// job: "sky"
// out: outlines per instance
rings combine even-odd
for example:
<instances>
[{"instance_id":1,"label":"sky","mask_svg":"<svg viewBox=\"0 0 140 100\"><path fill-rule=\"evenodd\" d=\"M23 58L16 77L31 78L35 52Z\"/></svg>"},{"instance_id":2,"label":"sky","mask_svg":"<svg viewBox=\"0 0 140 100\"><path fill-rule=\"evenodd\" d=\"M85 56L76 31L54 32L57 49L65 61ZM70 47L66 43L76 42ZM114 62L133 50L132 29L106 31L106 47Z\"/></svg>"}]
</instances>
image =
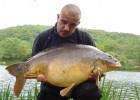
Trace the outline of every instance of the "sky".
<instances>
[{"instance_id":1,"label":"sky","mask_svg":"<svg viewBox=\"0 0 140 100\"><path fill-rule=\"evenodd\" d=\"M57 18L57 14L59 14L62 7L67 4L76 4L81 9L82 15L81 22L79 26L77 27L91 29L103 30L111 32L117 32L130 33L138 35L140 35L140 0L0 0L0 29L2 29L19 25L54 25L56 22Z\"/></svg>"}]
</instances>

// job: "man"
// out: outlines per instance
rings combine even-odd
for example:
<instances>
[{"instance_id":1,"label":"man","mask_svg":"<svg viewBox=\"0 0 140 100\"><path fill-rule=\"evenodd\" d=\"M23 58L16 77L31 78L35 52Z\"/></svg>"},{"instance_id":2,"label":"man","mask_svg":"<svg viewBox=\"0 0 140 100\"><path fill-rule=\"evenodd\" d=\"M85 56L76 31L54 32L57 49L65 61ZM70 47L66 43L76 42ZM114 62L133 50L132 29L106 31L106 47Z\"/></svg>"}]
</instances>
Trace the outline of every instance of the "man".
<instances>
[{"instance_id":1,"label":"man","mask_svg":"<svg viewBox=\"0 0 140 100\"><path fill-rule=\"evenodd\" d=\"M92 39L90 35L86 32L80 30L76 27L79 25L81 17L81 12L79 8L76 5L72 4L68 4L63 7L60 13L61 14L57 14L57 22L55 26L50 29L45 31L41 33L36 37L32 51L32 55L34 55L43 50L63 43L68 43L83 44L95 46L95 44ZM98 88L95 83L95 81L94 81L89 80L85 82L76 87L72 93L70 97L71 98L72 98L75 100L99 100L102 95L101 96L101 92ZM62 88L61 87L57 87L50 84L47 81L42 74L38 76L37 81L41 82L41 85L40 92L38 95L38 100L68 100L68 97L61 97L59 93ZM89 75L89 79L92 79L92 72L90 77Z\"/></svg>"}]
</instances>

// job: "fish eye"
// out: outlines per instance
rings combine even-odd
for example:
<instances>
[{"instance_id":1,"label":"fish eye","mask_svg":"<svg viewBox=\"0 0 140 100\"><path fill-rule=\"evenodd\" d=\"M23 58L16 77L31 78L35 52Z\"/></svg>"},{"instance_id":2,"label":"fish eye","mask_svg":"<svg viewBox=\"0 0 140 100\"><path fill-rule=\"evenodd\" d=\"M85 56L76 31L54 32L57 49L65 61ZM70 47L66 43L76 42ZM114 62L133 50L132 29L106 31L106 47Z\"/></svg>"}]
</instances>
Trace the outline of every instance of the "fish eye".
<instances>
[{"instance_id":1,"label":"fish eye","mask_svg":"<svg viewBox=\"0 0 140 100\"><path fill-rule=\"evenodd\" d=\"M112 56L109 56L109 59L112 59Z\"/></svg>"}]
</instances>

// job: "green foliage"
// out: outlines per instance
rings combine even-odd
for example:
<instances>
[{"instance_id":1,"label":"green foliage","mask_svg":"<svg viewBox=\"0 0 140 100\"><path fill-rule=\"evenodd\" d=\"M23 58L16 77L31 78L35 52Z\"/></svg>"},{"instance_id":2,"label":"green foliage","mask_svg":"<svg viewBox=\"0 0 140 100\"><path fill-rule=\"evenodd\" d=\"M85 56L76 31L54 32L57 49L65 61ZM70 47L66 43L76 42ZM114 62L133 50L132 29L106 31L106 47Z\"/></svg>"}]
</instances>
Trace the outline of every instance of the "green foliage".
<instances>
[{"instance_id":1,"label":"green foliage","mask_svg":"<svg viewBox=\"0 0 140 100\"><path fill-rule=\"evenodd\" d=\"M5 88L0 88L0 100L37 100L37 96L39 92L39 88L37 87L37 83L35 83L35 87L31 89L31 88L27 91L21 94L19 98L15 97L14 93L12 92L14 92L13 89L10 88L10 83L6 86L3 87Z\"/></svg>"},{"instance_id":2,"label":"green foliage","mask_svg":"<svg viewBox=\"0 0 140 100\"><path fill-rule=\"evenodd\" d=\"M132 83L135 85L132 85L132 88L134 88L133 93L134 91L134 96L132 97L126 93L130 92L129 91L130 86L126 83L122 83L121 85L115 83L117 82L113 81L106 81L105 78L104 78L100 86L102 91L103 97L102 96L101 100L126 100L124 99L131 100L140 100L139 90L136 84L137 83Z\"/></svg>"},{"instance_id":3,"label":"green foliage","mask_svg":"<svg viewBox=\"0 0 140 100\"><path fill-rule=\"evenodd\" d=\"M14 38L7 38L1 41L0 46L1 44L1 49L2 55L1 53L2 57L0 58L5 59L10 59L8 60L13 59L23 59L27 57L30 53L30 49L29 44L25 41L23 41L19 39L16 37Z\"/></svg>"},{"instance_id":4,"label":"green foliage","mask_svg":"<svg viewBox=\"0 0 140 100\"><path fill-rule=\"evenodd\" d=\"M118 59L119 59L122 65L122 69L126 70L130 70L133 69L134 66L140 65L140 44L139 46L140 40L140 36L138 35L136 35L128 33L122 33L112 32L108 32L101 30L93 30L83 29L85 30L91 34L91 35L94 39L96 43L97 47L103 51L113 55L114 56Z\"/></svg>"},{"instance_id":5,"label":"green foliage","mask_svg":"<svg viewBox=\"0 0 140 100\"><path fill-rule=\"evenodd\" d=\"M136 84L134 84L134 88L136 95L136 100L140 100L140 94L138 90L138 88Z\"/></svg>"},{"instance_id":6,"label":"green foliage","mask_svg":"<svg viewBox=\"0 0 140 100\"><path fill-rule=\"evenodd\" d=\"M10 95L12 95L12 91L10 87L10 83L9 85L2 88L0 88L0 100L12 100L13 97Z\"/></svg>"},{"instance_id":7,"label":"green foliage","mask_svg":"<svg viewBox=\"0 0 140 100\"><path fill-rule=\"evenodd\" d=\"M23 26L11 27L9 28L0 30L0 49L1 47L0 52L0 60L5 61L6 59L6 61L10 60L9 61L13 60L13 61L17 60L21 61L22 60L27 59L29 58L31 54L31 50L33 43L34 40L38 33L39 33L50 27L43 26L37 25L36 26L30 25L25 25Z\"/></svg>"},{"instance_id":8,"label":"green foliage","mask_svg":"<svg viewBox=\"0 0 140 100\"><path fill-rule=\"evenodd\" d=\"M140 36L131 34L129 33L108 32L101 30L81 29L87 31L93 38L97 46L97 48L101 49L103 51L113 55L115 57L121 61L123 71L124 70L129 70L133 69L134 66L140 65L140 44L139 46L140 40ZM29 25L25 25L23 26L12 27L0 30L0 60L4 61L10 60L8 61L15 60L22 60L26 59L30 57L32 45L35 38L39 33L46 30L52 26Z\"/></svg>"}]
</instances>

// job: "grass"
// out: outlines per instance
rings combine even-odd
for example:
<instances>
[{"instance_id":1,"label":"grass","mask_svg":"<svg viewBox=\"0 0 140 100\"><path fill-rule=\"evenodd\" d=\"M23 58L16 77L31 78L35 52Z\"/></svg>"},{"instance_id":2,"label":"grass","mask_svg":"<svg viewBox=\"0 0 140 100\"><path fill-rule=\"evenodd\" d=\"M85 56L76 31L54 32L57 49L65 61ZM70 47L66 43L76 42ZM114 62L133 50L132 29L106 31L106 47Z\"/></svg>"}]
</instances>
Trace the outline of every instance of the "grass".
<instances>
[{"instance_id":1,"label":"grass","mask_svg":"<svg viewBox=\"0 0 140 100\"><path fill-rule=\"evenodd\" d=\"M137 100L140 100L140 92L139 94L138 89L136 85L137 84L134 84L134 88L136 95Z\"/></svg>"},{"instance_id":2,"label":"grass","mask_svg":"<svg viewBox=\"0 0 140 100\"><path fill-rule=\"evenodd\" d=\"M131 97L126 95L126 94L128 91L128 89L126 88L124 88L124 86L126 87L127 84L123 84L120 86L116 86L115 82L111 81L106 82L105 79L106 78L104 78L100 85L101 91L102 89L103 97L102 96L101 100L125 100L124 98L128 98L127 100L140 100L140 94L138 90L138 88L136 84L133 85L134 91L133 91L135 94L135 99L130 98ZM37 95L39 91L38 87L37 86L37 82L34 87L34 88L31 89L27 91L25 95L25 93L22 93L18 99L19 100L25 100L26 97L26 100L36 100ZM10 84L8 84L8 86L3 87L5 88L0 88L0 100L15 100L15 97L11 88L10 89ZM72 100L74 99L70 99L68 100ZM129 86L128 87L129 89Z\"/></svg>"},{"instance_id":3,"label":"grass","mask_svg":"<svg viewBox=\"0 0 140 100\"><path fill-rule=\"evenodd\" d=\"M26 94L24 93L21 94L19 98L16 98L14 94L13 93L12 89L10 88L10 84L7 85L9 86L4 86L8 88L3 88L1 89L0 87L0 100L16 100L14 99L18 100L16 99L21 100L38 100L36 98L39 91L39 89L37 87L37 83L36 83L34 88L29 90L29 92L28 90Z\"/></svg>"},{"instance_id":4,"label":"grass","mask_svg":"<svg viewBox=\"0 0 140 100\"><path fill-rule=\"evenodd\" d=\"M13 100L12 89L11 91L10 84L6 87L0 88L0 100Z\"/></svg>"},{"instance_id":5,"label":"grass","mask_svg":"<svg viewBox=\"0 0 140 100\"><path fill-rule=\"evenodd\" d=\"M133 98L128 95L125 94L127 93L129 89L127 89L131 87L127 86L129 85L125 83L120 86L116 84L114 83L116 82L111 81L105 82L105 78L104 78L100 86L101 86L102 94L103 92L103 98L102 96L101 100L125 100L126 97L127 99L128 100L140 100L140 93L139 93L137 85L134 83L133 86L134 90L133 88L134 91L132 92L134 92L136 96L132 99Z\"/></svg>"},{"instance_id":6,"label":"grass","mask_svg":"<svg viewBox=\"0 0 140 100\"><path fill-rule=\"evenodd\" d=\"M127 89L124 90L124 85L125 85L127 84L123 84L120 88L120 86L117 87L115 86L113 81L108 81L110 82L105 83L105 77L104 79L101 86L102 91L103 95L104 96L100 99L103 100L124 100L124 98L128 98L130 97L126 97L126 95Z\"/></svg>"}]
</instances>

